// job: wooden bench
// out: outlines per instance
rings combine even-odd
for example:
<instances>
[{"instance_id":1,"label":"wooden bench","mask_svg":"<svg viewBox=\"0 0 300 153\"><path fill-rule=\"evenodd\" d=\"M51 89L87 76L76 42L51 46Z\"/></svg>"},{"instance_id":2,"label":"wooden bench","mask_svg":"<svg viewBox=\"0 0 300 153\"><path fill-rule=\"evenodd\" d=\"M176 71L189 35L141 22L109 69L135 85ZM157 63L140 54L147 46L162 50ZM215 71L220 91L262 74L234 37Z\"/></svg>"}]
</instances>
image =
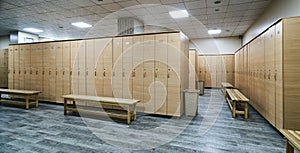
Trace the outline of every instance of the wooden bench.
<instances>
[{"instance_id":1,"label":"wooden bench","mask_svg":"<svg viewBox=\"0 0 300 153\"><path fill-rule=\"evenodd\" d=\"M225 90L228 89L233 89L234 88L233 85L229 84L231 83L226 82L222 82L221 85L221 89L224 95L225 95Z\"/></svg>"},{"instance_id":2,"label":"wooden bench","mask_svg":"<svg viewBox=\"0 0 300 153\"><path fill-rule=\"evenodd\" d=\"M29 105L33 103L35 104L36 108L38 108L38 94L42 92L38 91L22 90L8 89L0 89L0 98L1 102L6 102L15 103L16 105L17 101L10 99L2 99L2 94L14 95L23 96L25 97L25 108L28 109L29 109ZM33 96L35 97L34 101L30 101L30 97Z\"/></svg>"},{"instance_id":3,"label":"wooden bench","mask_svg":"<svg viewBox=\"0 0 300 153\"><path fill-rule=\"evenodd\" d=\"M62 98L64 98L64 113L66 116L68 110L69 111L73 111L91 112L99 114L104 114L109 116L114 117L120 118L127 119L127 124L130 124L131 122L132 116L135 122L136 118L136 104L140 102L140 100L130 99L115 98L109 97L88 96L84 95L63 95ZM115 113L119 111L113 112L109 112L93 111L85 109L81 109L77 108L76 103L76 101L84 101L88 102L99 103L103 106L115 106L117 107L121 105L126 107L126 114L117 113ZM72 104L68 104L68 102L72 102ZM133 112L131 111L132 109L133 111Z\"/></svg>"},{"instance_id":4,"label":"wooden bench","mask_svg":"<svg viewBox=\"0 0 300 153\"><path fill-rule=\"evenodd\" d=\"M226 100L228 103L232 112L232 117L235 118L236 116L236 114L244 114L244 118L247 119L248 117L248 105L249 99L244 96L239 90L235 89L226 89L225 92L225 96ZM244 108L243 112L242 110L237 110L236 107L237 103L244 103ZM230 101L232 101L233 104L232 105Z\"/></svg>"},{"instance_id":5,"label":"wooden bench","mask_svg":"<svg viewBox=\"0 0 300 153\"><path fill-rule=\"evenodd\" d=\"M281 129L280 128L280 132L285 136L286 140L286 153L294 153L294 149L296 149L299 153L300 151L300 131L291 130Z\"/></svg>"}]
</instances>

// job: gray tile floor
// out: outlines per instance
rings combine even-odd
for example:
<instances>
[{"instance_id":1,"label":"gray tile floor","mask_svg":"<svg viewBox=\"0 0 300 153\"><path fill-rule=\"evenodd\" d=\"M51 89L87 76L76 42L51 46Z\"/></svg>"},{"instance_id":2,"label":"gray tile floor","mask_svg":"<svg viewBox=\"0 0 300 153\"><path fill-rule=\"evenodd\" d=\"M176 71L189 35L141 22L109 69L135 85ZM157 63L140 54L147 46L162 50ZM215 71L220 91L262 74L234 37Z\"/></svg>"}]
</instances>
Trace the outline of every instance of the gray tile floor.
<instances>
[{"instance_id":1,"label":"gray tile floor","mask_svg":"<svg viewBox=\"0 0 300 153\"><path fill-rule=\"evenodd\" d=\"M74 153L79 152L166 152L174 153L179 152L261 152L285 152L285 140L254 110L250 108L248 120L244 120L242 115L233 120L228 106L220 90L216 89L207 89L204 96L199 96L199 115L194 118L187 117L177 118L138 114L137 121L128 126L125 121L113 120L107 117L92 116L86 114L80 113L80 117L71 113L65 116L63 114L63 106L59 105L41 104L39 108L26 110L20 108L8 107L0 105L0 152L70 152Z\"/></svg>"}]
</instances>

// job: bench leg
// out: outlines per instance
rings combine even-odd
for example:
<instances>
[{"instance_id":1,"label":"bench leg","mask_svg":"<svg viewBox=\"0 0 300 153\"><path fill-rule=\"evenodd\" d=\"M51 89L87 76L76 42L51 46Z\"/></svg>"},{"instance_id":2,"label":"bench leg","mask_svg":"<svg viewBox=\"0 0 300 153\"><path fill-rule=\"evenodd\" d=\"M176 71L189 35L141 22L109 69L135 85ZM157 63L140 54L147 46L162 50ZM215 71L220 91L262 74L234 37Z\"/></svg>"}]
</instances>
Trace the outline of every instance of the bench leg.
<instances>
[{"instance_id":1,"label":"bench leg","mask_svg":"<svg viewBox=\"0 0 300 153\"><path fill-rule=\"evenodd\" d=\"M68 114L67 113L67 99L64 99L64 115Z\"/></svg>"},{"instance_id":2,"label":"bench leg","mask_svg":"<svg viewBox=\"0 0 300 153\"><path fill-rule=\"evenodd\" d=\"M136 121L136 105L134 105L134 121Z\"/></svg>"},{"instance_id":3,"label":"bench leg","mask_svg":"<svg viewBox=\"0 0 300 153\"><path fill-rule=\"evenodd\" d=\"M128 126L129 125L131 121L131 114L130 109L130 105L128 105L128 109L127 112L128 110L127 114L128 112L127 121Z\"/></svg>"},{"instance_id":4,"label":"bench leg","mask_svg":"<svg viewBox=\"0 0 300 153\"><path fill-rule=\"evenodd\" d=\"M38 108L39 104L38 103L39 99L38 101L38 94L36 94L35 97L36 104L36 108Z\"/></svg>"},{"instance_id":5,"label":"bench leg","mask_svg":"<svg viewBox=\"0 0 300 153\"><path fill-rule=\"evenodd\" d=\"M292 145L290 144L288 140L286 140L286 153L294 153L294 149Z\"/></svg>"},{"instance_id":6,"label":"bench leg","mask_svg":"<svg viewBox=\"0 0 300 153\"><path fill-rule=\"evenodd\" d=\"M249 103L245 102L245 108L244 112L245 114L244 115L245 119L248 119L248 104Z\"/></svg>"},{"instance_id":7,"label":"bench leg","mask_svg":"<svg viewBox=\"0 0 300 153\"><path fill-rule=\"evenodd\" d=\"M27 94L26 99L26 109L29 109L29 96Z\"/></svg>"},{"instance_id":8,"label":"bench leg","mask_svg":"<svg viewBox=\"0 0 300 153\"><path fill-rule=\"evenodd\" d=\"M233 118L237 117L236 116L236 101L233 101L232 115Z\"/></svg>"}]
</instances>

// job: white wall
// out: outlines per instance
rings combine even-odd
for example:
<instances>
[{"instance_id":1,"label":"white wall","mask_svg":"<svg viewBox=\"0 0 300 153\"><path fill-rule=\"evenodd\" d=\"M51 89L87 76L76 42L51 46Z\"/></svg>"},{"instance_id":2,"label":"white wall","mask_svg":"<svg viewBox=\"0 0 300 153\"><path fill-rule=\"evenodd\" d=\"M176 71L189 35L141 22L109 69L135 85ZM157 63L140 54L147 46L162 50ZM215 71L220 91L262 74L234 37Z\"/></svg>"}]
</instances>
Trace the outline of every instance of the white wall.
<instances>
[{"instance_id":1,"label":"white wall","mask_svg":"<svg viewBox=\"0 0 300 153\"><path fill-rule=\"evenodd\" d=\"M238 37L226 37L224 38L215 38L197 39L191 39L190 42L190 49L195 49L197 50L199 54L234 54L234 52L238 50L241 46L241 39Z\"/></svg>"},{"instance_id":2,"label":"white wall","mask_svg":"<svg viewBox=\"0 0 300 153\"><path fill-rule=\"evenodd\" d=\"M10 37L8 36L0 36L0 49L7 49L10 43Z\"/></svg>"},{"instance_id":3,"label":"white wall","mask_svg":"<svg viewBox=\"0 0 300 153\"><path fill-rule=\"evenodd\" d=\"M33 40L33 42L39 42L39 36L38 35L30 34L31 33L18 32L18 43L27 43L25 42L26 38L32 38Z\"/></svg>"},{"instance_id":4,"label":"white wall","mask_svg":"<svg viewBox=\"0 0 300 153\"><path fill-rule=\"evenodd\" d=\"M270 5L263 14L248 30L244 35L243 40L243 44L245 44L248 42L263 31L268 28L271 24L275 22L279 19L285 17L300 16L300 0L273 0Z\"/></svg>"}]
</instances>

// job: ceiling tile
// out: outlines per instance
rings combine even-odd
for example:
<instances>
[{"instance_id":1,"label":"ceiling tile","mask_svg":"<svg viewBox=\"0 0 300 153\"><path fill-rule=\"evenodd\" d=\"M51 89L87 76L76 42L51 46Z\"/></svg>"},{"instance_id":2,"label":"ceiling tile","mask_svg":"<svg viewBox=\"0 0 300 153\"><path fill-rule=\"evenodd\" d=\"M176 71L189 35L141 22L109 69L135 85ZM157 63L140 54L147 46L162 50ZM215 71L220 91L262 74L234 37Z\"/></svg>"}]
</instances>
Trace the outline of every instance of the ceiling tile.
<instances>
[{"instance_id":1,"label":"ceiling tile","mask_svg":"<svg viewBox=\"0 0 300 153\"><path fill-rule=\"evenodd\" d=\"M229 4L231 5L232 4L241 4L246 3L250 3L254 0L230 0Z\"/></svg>"},{"instance_id":2,"label":"ceiling tile","mask_svg":"<svg viewBox=\"0 0 300 153\"><path fill-rule=\"evenodd\" d=\"M117 11L123 8L117 3L112 3L108 4L104 4L100 6L107 10L112 11Z\"/></svg>"},{"instance_id":3,"label":"ceiling tile","mask_svg":"<svg viewBox=\"0 0 300 153\"><path fill-rule=\"evenodd\" d=\"M242 11L247 10L251 7L251 3L242 3L244 4L233 5L229 5L227 9L227 11Z\"/></svg>"},{"instance_id":4,"label":"ceiling tile","mask_svg":"<svg viewBox=\"0 0 300 153\"><path fill-rule=\"evenodd\" d=\"M162 4L171 4L183 2L183 0L160 0Z\"/></svg>"},{"instance_id":5,"label":"ceiling tile","mask_svg":"<svg viewBox=\"0 0 300 153\"><path fill-rule=\"evenodd\" d=\"M127 1L122 1L118 2L120 6L124 7L122 8L131 7L137 5L141 5L135 0L131 0Z\"/></svg>"},{"instance_id":6,"label":"ceiling tile","mask_svg":"<svg viewBox=\"0 0 300 153\"><path fill-rule=\"evenodd\" d=\"M205 8L206 7L206 3L205 0L197 0L199 1L185 2L185 5L188 10L189 9L201 8Z\"/></svg>"},{"instance_id":7,"label":"ceiling tile","mask_svg":"<svg viewBox=\"0 0 300 153\"><path fill-rule=\"evenodd\" d=\"M141 4L161 4L160 0L136 0Z\"/></svg>"}]
</instances>

